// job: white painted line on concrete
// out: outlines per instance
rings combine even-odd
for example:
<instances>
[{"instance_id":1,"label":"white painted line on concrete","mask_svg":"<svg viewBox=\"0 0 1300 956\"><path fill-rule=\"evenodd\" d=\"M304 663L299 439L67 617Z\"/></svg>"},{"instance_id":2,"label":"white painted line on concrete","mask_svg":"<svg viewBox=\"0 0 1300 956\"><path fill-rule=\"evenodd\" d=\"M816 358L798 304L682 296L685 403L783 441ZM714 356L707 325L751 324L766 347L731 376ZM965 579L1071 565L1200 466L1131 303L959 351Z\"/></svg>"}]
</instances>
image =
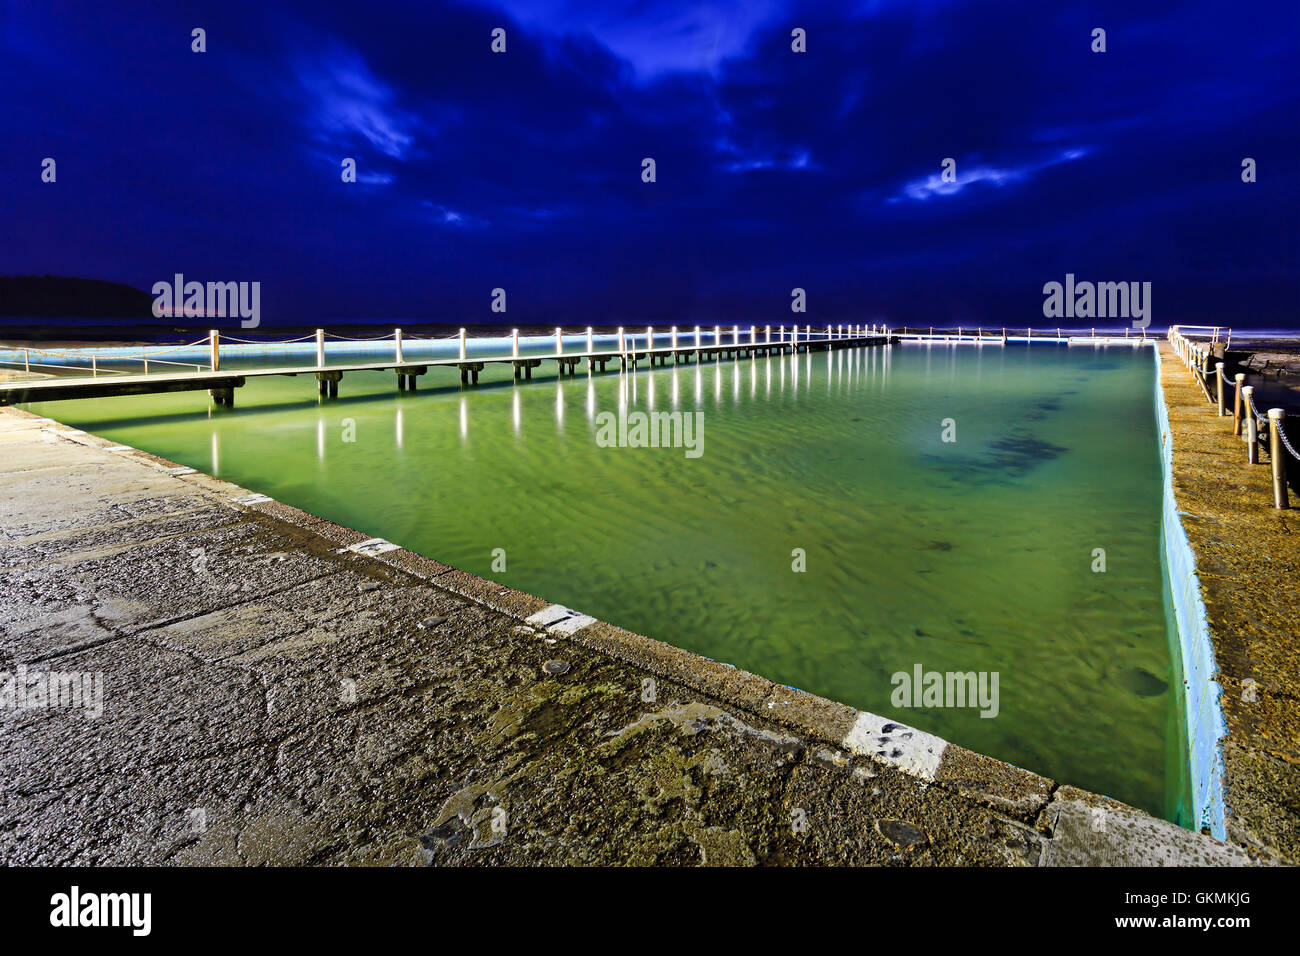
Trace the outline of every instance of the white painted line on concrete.
<instances>
[{"instance_id":1,"label":"white painted line on concrete","mask_svg":"<svg viewBox=\"0 0 1300 956\"><path fill-rule=\"evenodd\" d=\"M596 622L595 618L572 610L562 605L554 604L528 617L526 623L546 630L550 633L568 636Z\"/></svg>"},{"instance_id":2,"label":"white painted line on concrete","mask_svg":"<svg viewBox=\"0 0 1300 956\"><path fill-rule=\"evenodd\" d=\"M857 755L875 757L929 781L933 780L948 744L942 739L897 722L866 712L860 712L856 721L842 742L844 748Z\"/></svg>"},{"instance_id":3,"label":"white painted line on concrete","mask_svg":"<svg viewBox=\"0 0 1300 956\"><path fill-rule=\"evenodd\" d=\"M351 552L371 556L380 554L399 549L400 546L381 538L371 538L348 547L339 552Z\"/></svg>"}]
</instances>

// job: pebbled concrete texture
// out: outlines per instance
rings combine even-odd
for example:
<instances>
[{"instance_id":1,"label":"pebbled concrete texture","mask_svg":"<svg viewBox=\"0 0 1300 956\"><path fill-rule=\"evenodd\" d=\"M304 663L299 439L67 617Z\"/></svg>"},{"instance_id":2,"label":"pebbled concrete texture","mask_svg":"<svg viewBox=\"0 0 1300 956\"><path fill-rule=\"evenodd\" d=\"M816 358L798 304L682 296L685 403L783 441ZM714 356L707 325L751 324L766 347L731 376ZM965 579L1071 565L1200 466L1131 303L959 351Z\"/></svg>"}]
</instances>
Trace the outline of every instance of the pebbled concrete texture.
<instances>
[{"instance_id":1,"label":"pebbled concrete texture","mask_svg":"<svg viewBox=\"0 0 1300 956\"><path fill-rule=\"evenodd\" d=\"M400 549L348 550L370 539L254 492L14 409L3 409L0 426L0 672L103 673L103 714L96 719L72 707L0 708L0 861L10 864L433 865L550 864L731 865L1229 865L1274 860L1266 848L1227 845L911 729L613 627L564 614L543 601Z\"/></svg>"},{"instance_id":2,"label":"pebbled concrete texture","mask_svg":"<svg viewBox=\"0 0 1300 956\"><path fill-rule=\"evenodd\" d=\"M1267 453L1261 455L1262 465L1248 466L1246 445L1232 434L1232 417L1220 418L1168 342L1161 342L1161 377L1173 444L1173 485L1182 523L1194 553L1222 694L1219 700L1228 728L1222 744L1226 837L1233 842L1272 853L1292 863L1300 862L1300 661L1300 611L1300 512L1274 510Z\"/></svg>"}]
</instances>

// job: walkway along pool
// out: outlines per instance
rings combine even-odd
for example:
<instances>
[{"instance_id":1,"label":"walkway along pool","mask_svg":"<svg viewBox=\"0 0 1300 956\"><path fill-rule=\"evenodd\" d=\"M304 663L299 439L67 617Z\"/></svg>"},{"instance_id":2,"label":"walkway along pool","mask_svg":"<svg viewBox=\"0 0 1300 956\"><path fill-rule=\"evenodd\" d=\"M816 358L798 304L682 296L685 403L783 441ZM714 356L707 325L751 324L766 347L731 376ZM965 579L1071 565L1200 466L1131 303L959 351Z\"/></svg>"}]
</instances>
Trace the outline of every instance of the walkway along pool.
<instances>
[{"instance_id":1,"label":"walkway along pool","mask_svg":"<svg viewBox=\"0 0 1300 956\"><path fill-rule=\"evenodd\" d=\"M1162 470L1153 402L1153 362L1147 348L1042 346L995 348L935 344L866 348L554 379L553 372L516 385L507 367L488 367L477 390L460 390L453 373L425 376L417 393L396 393L392 373L349 374L339 399L318 399L313 384L290 378L250 378L233 409L214 407L203 392L52 403L31 410L225 478L450 564L758 674L904 722L962 745L1186 824L1192 822L1181 667L1162 561ZM698 413L697 451L609 439L609 420L630 422L635 412ZM975 674L997 706L972 706L899 692L920 674Z\"/></svg>"}]
</instances>

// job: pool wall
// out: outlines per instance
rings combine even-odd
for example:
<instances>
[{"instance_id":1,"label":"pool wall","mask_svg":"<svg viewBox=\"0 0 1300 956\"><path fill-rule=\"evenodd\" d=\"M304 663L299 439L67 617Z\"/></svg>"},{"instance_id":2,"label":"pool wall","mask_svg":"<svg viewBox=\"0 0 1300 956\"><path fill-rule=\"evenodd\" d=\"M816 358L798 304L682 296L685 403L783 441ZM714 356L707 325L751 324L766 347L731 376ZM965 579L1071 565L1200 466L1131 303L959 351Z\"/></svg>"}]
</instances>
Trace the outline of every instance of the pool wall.
<instances>
[{"instance_id":1,"label":"pool wall","mask_svg":"<svg viewBox=\"0 0 1300 956\"><path fill-rule=\"evenodd\" d=\"M1217 667L1194 554L1180 517L1173 485L1171 425L1161 380L1160 348L1153 348L1155 371L1155 400L1163 480L1162 543L1180 652L1185 705L1184 721L1186 730L1194 826L1198 830L1207 829L1214 838L1225 839L1224 765L1221 742L1228 730L1219 699L1223 690L1214 677Z\"/></svg>"}]
</instances>

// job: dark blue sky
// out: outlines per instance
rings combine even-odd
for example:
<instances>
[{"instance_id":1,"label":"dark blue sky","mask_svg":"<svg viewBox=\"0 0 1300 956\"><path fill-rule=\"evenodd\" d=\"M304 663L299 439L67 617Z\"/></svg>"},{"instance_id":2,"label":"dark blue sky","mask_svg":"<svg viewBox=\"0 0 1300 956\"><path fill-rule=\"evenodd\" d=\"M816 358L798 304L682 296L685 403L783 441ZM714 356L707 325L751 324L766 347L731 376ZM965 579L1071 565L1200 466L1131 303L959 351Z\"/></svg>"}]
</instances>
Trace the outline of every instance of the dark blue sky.
<instances>
[{"instance_id":1,"label":"dark blue sky","mask_svg":"<svg viewBox=\"0 0 1300 956\"><path fill-rule=\"evenodd\" d=\"M671 4L552 0L484 5L373 2L65 3L58 0L10 0L0 12L0 273L48 273L114 279L145 289L179 271L191 279L261 281L263 325L361 316L520 323L790 321L790 289L807 289L810 321L1042 326L1043 283L1064 278L1151 282L1154 326L1177 321L1295 328L1300 291L1300 12L1298 2L864 2ZM957 159L957 185L937 182L944 157ZM492 288L507 289L508 316L489 311ZM340 161L356 157L360 182L342 183ZM492 28L507 29L507 53L490 52ZM1107 29L1107 53L1090 52L1092 28ZM40 182L42 158L57 159L57 183ZM207 30L207 53L191 53L191 28ZM1258 161L1258 182L1241 182L1242 158ZM807 30L807 53L790 51L792 28ZM657 183L641 182L642 158L657 160Z\"/></svg>"}]
</instances>

